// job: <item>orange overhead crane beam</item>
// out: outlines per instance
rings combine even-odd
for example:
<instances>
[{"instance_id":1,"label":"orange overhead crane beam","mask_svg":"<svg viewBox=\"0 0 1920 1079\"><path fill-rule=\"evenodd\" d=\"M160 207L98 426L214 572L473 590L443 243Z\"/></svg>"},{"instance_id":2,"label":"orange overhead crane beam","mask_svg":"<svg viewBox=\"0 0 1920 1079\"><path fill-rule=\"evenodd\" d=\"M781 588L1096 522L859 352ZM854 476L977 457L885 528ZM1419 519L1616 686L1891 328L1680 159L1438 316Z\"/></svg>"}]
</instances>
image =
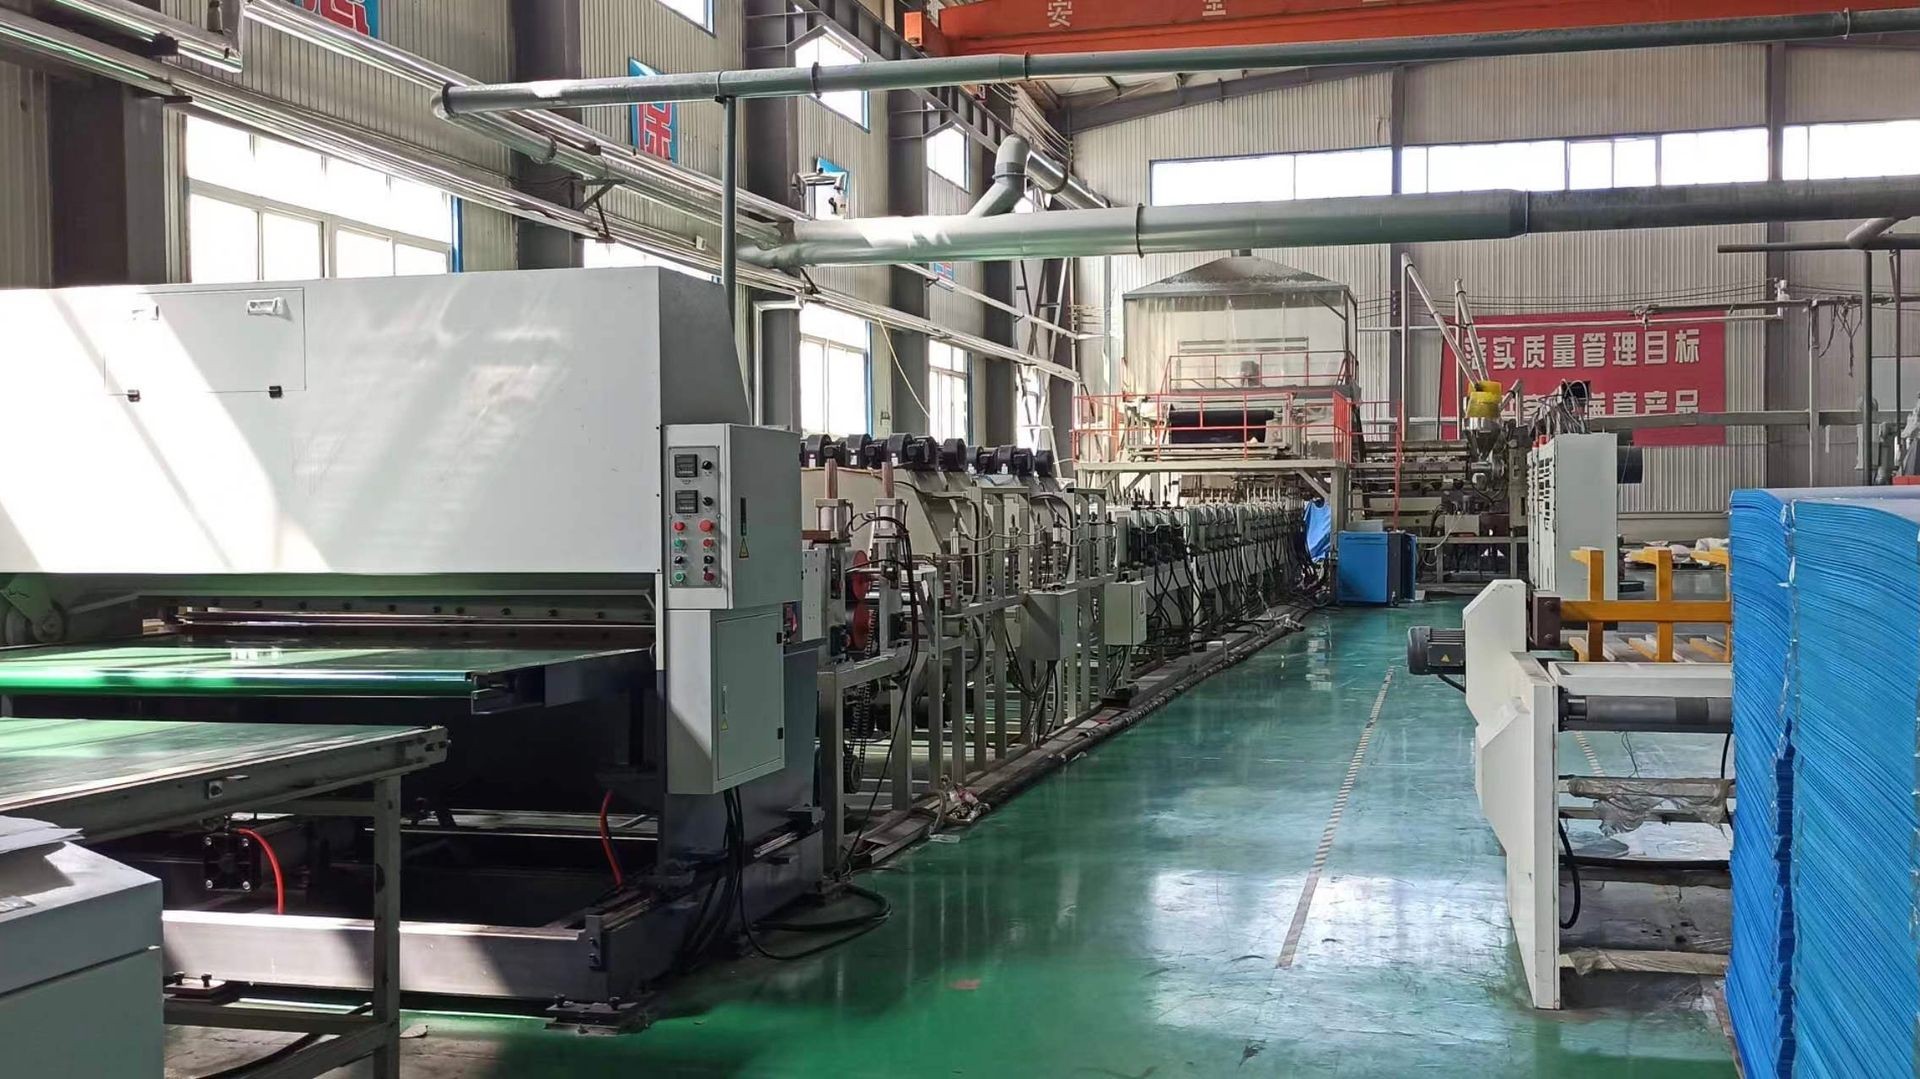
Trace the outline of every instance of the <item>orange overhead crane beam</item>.
<instances>
[{"instance_id":1,"label":"orange overhead crane beam","mask_svg":"<svg viewBox=\"0 0 1920 1079\"><path fill-rule=\"evenodd\" d=\"M1413 37L1498 31L1543 30L1755 16L1823 13L1913 6L1911 0L1426 0L976 0L943 8L936 24L922 13L906 13L904 25L906 40L933 55L1115 51Z\"/></svg>"}]
</instances>

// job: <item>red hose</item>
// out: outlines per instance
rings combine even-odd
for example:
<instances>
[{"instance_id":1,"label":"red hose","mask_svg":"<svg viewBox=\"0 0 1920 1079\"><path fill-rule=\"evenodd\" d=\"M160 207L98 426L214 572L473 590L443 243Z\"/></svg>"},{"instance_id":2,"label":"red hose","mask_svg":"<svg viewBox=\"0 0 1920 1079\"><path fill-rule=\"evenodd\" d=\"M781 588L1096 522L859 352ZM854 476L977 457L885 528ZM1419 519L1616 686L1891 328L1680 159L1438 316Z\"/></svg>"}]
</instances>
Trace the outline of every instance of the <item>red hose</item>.
<instances>
[{"instance_id":1,"label":"red hose","mask_svg":"<svg viewBox=\"0 0 1920 1079\"><path fill-rule=\"evenodd\" d=\"M615 883L616 887L623 886L623 873L612 844L608 818L613 792L608 791L603 799L598 818L599 837Z\"/></svg>"},{"instance_id":2,"label":"red hose","mask_svg":"<svg viewBox=\"0 0 1920 1079\"><path fill-rule=\"evenodd\" d=\"M274 880L276 904L276 914L285 915L285 887L282 869L272 845L262 834L251 828L238 827L233 829L236 833L249 838L260 846L266 858Z\"/></svg>"}]
</instances>

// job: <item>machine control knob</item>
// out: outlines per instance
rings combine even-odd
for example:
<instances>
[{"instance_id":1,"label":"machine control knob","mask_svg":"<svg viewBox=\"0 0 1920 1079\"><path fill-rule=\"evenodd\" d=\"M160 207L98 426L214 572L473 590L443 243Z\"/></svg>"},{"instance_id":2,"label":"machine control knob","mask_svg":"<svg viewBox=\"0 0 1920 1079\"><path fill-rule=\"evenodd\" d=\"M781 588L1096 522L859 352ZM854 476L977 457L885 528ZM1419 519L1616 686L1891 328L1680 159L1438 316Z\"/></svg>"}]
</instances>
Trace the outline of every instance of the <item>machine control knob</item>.
<instances>
[{"instance_id":1,"label":"machine control knob","mask_svg":"<svg viewBox=\"0 0 1920 1079\"><path fill-rule=\"evenodd\" d=\"M711 519L701 521L699 525L700 531L710 533L714 531L715 525Z\"/></svg>"},{"instance_id":2,"label":"machine control knob","mask_svg":"<svg viewBox=\"0 0 1920 1079\"><path fill-rule=\"evenodd\" d=\"M675 555L673 560L675 564L684 564L687 558L683 555Z\"/></svg>"},{"instance_id":3,"label":"machine control knob","mask_svg":"<svg viewBox=\"0 0 1920 1079\"><path fill-rule=\"evenodd\" d=\"M715 560L715 556L710 554L704 556L703 561L707 564L712 564Z\"/></svg>"},{"instance_id":4,"label":"machine control knob","mask_svg":"<svg viewBox=\"0 0 1920 1079\"><path fill-rule=\"evenodd\" d=\"M714 467L714 463L710 460L704 460L701 465L702 471L712 471Z\"/></svg>"},{"instance_id":5,"label":"machine control knob","mask_svg":"<svg viewBox=\"0 0 1920 1079\"><path fill-rule=\"evenodd\" d=\"M713 506L715 504L715 500L711 496L702 498L702 504L709 507Z\"/></svg>"},{"instance_id":6,"label":"machine control knob","mask_svg":"<svg viewBox=\"0 0 1920 1079\"><path fill-rule=\"evenodd\" d=\"M673 577L674 583L678 584L685 583L687 576L685 572L676 572Z\"/></svg>"},{"instance_id":7,"label":"machine control knob","mask_svg":"<svg viewBox=\"0 0 1920 1079\"><path fill-rule=\"evenodd\" d=\"M686 527L686 522L677 520L673 522L673 530L677 532L685 531Z\"/></svg>"}]
</instances>

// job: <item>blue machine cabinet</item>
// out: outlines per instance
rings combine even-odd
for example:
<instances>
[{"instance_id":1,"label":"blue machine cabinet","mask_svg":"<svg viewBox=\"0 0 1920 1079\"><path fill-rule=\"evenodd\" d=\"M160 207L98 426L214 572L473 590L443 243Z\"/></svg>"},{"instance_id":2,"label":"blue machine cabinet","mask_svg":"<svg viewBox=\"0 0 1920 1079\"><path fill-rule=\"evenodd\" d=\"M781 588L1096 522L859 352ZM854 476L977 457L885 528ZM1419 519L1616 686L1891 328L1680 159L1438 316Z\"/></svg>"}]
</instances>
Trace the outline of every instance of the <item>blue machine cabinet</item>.
<instances>
[{"instance_id":1,"label":"blue machine cabinet","mask_svg":"<svg viewBox=\"0 0 1920 1079\"><path fill-rule=\"evenodd\" d=\"M1341 532L1338 537L1335 601L1345 604L1393 605L1413 598L1417 546L1414 535L1406 532Z\"/></svg>"}]
</instances>

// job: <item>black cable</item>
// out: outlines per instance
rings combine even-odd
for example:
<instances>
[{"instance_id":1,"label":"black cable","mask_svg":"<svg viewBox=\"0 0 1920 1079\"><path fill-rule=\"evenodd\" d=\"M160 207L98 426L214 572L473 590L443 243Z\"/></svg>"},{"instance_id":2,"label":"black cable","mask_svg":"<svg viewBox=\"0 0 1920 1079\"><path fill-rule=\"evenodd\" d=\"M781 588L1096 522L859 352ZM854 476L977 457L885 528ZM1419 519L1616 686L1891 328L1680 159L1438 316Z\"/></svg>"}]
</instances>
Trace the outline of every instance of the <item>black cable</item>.
<instances>
[{"instance_id":1,"label":"black cable","mask_svg":"<svg viewBox=\"0 0 1920 1079\"><path fill-rule=\"evenodd\" d=\"M1569 929L1576 923L1581 911L1581 885L1578 868L1563 821L1556 819L1559 836L1565 855L1565 861L1571 880L1573 897L1570 914L1558 924L1562 930Z\"/></svg>"},{"instance_id":2,"label":"black cable","mask_svg":"<svg viewBox=\"0 0 1920 1079\"><path fill-rule=\"evenodd\" d=\"M1726 780L1728 759L1732 736L1731 732L1724 737L1722 752L1720 756L1718 777L1722 780Z\"/></svg>"},{"instance_id":3,"label":"black cable","mask_svg":"<svg viewBox=\"0 0 1920 1079\"><path fill-rule=\"evenodd\" d=\"M1454 688L1463 694L1467 692L1466 687L1445 674L1436 673L1436 677L1441 681Z\"/></svg>"},{"instance_id":4,"label":"black cable","mask_svg":"<svg viewBox=\"0 0 1920 1079\"><path fill-rule=\"evenodd\" d=\"M737 787L723 794L728 816L728 838L732 864L732 874L739 883L734 890L743 935L754 952L770 960L789 962L803 959L842 945L877 928L887 920L892 911L890 901L870 890L847 885L863 897L876 902L876 909L866 915L836 921L851 924L855 931L815 946L791 953L771 951L759 942L745 904L744 876L746 865L746 844L744 814ZM801 931L830 931L834 923L816 923Z\"/></svg>"}]
</instances>

